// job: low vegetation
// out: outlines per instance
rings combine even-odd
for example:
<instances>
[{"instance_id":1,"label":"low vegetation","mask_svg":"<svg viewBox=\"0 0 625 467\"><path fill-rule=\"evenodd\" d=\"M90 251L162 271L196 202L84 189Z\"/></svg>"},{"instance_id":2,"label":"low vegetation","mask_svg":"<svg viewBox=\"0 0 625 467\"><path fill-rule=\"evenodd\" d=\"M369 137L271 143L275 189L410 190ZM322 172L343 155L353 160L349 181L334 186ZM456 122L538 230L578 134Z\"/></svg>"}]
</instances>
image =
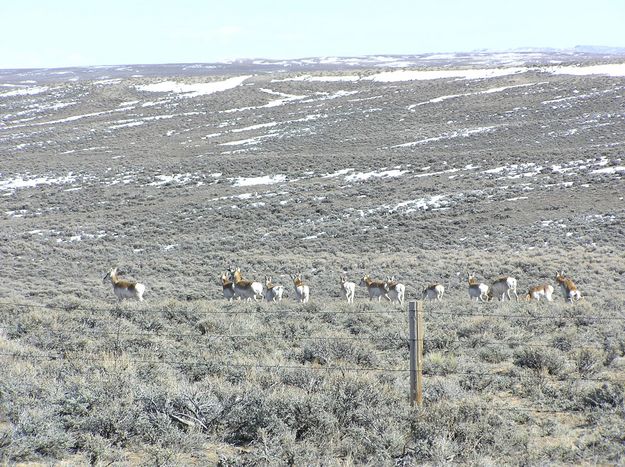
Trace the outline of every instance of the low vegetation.
<instances>
[{"instance_id":1,"label":"low vegetation","mask_svg":"<svg viewBox=\"0 0 625 467\"><path fill-rule=\"evenodd\" d=\"M463 463L619 462L622 458L625 407L624 390L625 342L621 309L604 302L570 305L563 303L469 303L468 298L458 297L426 305L424 406L409 405L407 319L405 309L361 300L352 305L328 299L299 305L288 299L278 304L197 301L127 302L113 307L109 302L73 300L48 307L6 302L1 307L3 376L0 386L0 444L3 462L68 460L76 463L168 465L195 463L237 464L342 463L366 464Z\"/></svg>"}]
</instances>

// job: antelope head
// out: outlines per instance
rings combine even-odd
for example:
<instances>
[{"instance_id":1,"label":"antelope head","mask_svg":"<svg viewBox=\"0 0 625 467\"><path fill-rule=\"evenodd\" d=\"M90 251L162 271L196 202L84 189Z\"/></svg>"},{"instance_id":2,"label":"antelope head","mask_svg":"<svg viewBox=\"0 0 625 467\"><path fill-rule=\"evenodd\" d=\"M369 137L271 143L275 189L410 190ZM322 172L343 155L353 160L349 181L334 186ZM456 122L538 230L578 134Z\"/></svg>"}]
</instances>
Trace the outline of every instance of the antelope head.
<instances>
[{"instance_id":1,"label":"antelope head","mask_svg":"<svg viewBox=\"0 0 625 467\"><path fill-rule=\"evenodd\" d=\"M232 282L230 275L226 272L224 272L226 271L222 272L221 277L222 285L226 286L230 283Z\"/></svg>"},{"instance_id":2,"label":"antelope head","mask_svg":"<svg viewBox=\"0 0 625 467\"><path fill-rule=\"evenodd\" d=\"M238 266L234 271L230 270L232 277L234 283L237 283L243 280L240 268Z\"/></svg>"},{"instance_id":3,"label":"antelope head","mask_svg":"<svg viewBox=\"0 0 625 467\"><path fill-rule=\"evenodd\" d=\"M115 267L108 271L106 275L103 277L102 281L104 284L107 280L108 279L113 280L116 278L117 272L117 268Z\"/></svg>"},{"instance_id":4,"label":"antelope head","mask_svg":"<svg viewBox=\"0 0 625 467\"><path fill-rule=\"evenodd\" d=\"M304 284L301 278L301 273L299 273L295 275L291 275L291 277L295 286L298 287Z\"/></svg>"},{"instance_id":5,"label":"antelope head","mask_svg":"<svg viewBox=\"0 0 625 467\"><path fill-rule=\"evenodd\" d=\"M473 273L468 273L467 278L469 285L476 285L479 283L477 279Z\"/></svg>"}]
</instances>

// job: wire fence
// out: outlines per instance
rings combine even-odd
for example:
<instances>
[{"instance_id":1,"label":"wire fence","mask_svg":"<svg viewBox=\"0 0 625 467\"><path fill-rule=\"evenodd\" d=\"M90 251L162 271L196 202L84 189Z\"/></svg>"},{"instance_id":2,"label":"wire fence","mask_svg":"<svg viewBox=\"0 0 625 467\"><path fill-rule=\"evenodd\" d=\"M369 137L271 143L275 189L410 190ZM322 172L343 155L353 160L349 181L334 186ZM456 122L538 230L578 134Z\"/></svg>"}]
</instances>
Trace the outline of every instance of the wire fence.
<instances>
[{"instance_id":1,"label":"wire fence","mask_svg":"<svg viewBox=\"0 0 625 467\"><path fill-rule=\"evenodd\" d=\"M177 305L173 308L161 308L133 306L127 308L123 306L105 307L85 307L74 305L57 305L49 304L0 302L0 307L29 308L40 308L57 311L78 311L119 314L130 313L134 314L141 313L145 314L182 313L204 315L235 315L239 314L272 315L294 314L303 315L357 315L361 314L384 315L405 315L404 305L382 310L361 309L319 310L313 305L295 305L291 308L274 308L273 304L262 302L248 302L242 306L253 305L253 310L248 307L244 308L238 303L227 305L225 309L217 310L205 310ZM513 313L489 313L469 311L459 311L449 312L430 309L427 314L431 316L470 317L515 319L530 320L569 320L608 321L625 322L625 315L621 314L617 315L590 316L580 315L555 315L551 314L535 315L528 309L525 314ZM225 302L218 302L223 306Z\"/></svg>"},{"instance_id":2,"label":"wire fence","mask_svg":"<svg viewBox=\"0 0 625 467\"><path fill-rule=\"evenodd\" d=\"M55 352L46 351L41 353L0 350L0 358L69 363L83 362L104 363L112 359L142 365L205 366L215 369L261 370L284 371L298 370L315 372L408 374L411 369L404 367L338 365L326 362L293 364L238 363L229 361L158 358L141 358L121 351L121 337L152 339L157 337L180 340L191 338L195 347L208 340L277 341L295 342L299 341L356 342L361 341L394 342L397 348L408 348L408 335L399 332L383 335L345 335L341 336L225 333L189 332L163 332L159 330L138 331L122 330L121 323L133 323L125 320L138 312L171 315L228 315L247 314L270 315L294 313L307 315L342 315L371 314L407 317L404 309L373 310L353 309L302 311L301 307L277 309L256 308L239 310L235 307L219 310L206 310L182 307L157 309L153 308L95 307L65 306L48 304L0 302L0 309L43 309L66 313L41 319L35 324L0 324L0 334L15 333L19 335L42 331L49 335L79 335L91 338L115 336L107 345L113 348L103 349L97 354L60 349ZM589 319L595 321L625 321L625 317L615 316L586 317L582 316L536 316L514 313L484 313L432 311L428 316L478 317L532 320L532 319L571 320ZM464 339L454 338L445 340L446 346L504 346L508 348L553 348L554 344L505 339L494 341L475 336ZM504 378L522 380L538 373L511 372L465 371L447 369L443 371L424 371L423 376L430 378L441 378L454 377L487 379ZM569 384L582 382L601 383L625 383L625 377L609 376L551 375L553 381ZM87 329L68 329L66 325L72 323L75 318L78 324L106 323L117 327L117 330ZM553 413L569 413L573 410L558 410L514 407L501 410ZM80 312L107 313L109 316L71 316L72 311ZM441 340L424 338L422 343L438 345Z\"/></svg>"},{"instance_id":3,"label":"wire fence","mask_svg":"<svg viewBox=\"0 0 625 467\"><path fill-rule=\"evenodd\" d=\"M332 342L349 341L377 341L381 342L390 341L408 345L409 336L397 333L393 335L320 336L310 335L306 336L298 335L263 334L212 334L199 331L192 333L182 333L162 332L158 330L141 332L116 330L106 331L91 329L62 329L56 328L44 328L48 334L92 336L119 336L148 338L155 337L160 337L176 339L189 338L199 338L203 340L215 340L219 339L263 341L328 341ZM524 347L529 348L554 348L554 343L537 343L525 341L515 341L507 340L491 341L478 337L470 337L465 339L446 339L444 343L448 346L466 346L470 347L483 346L500 346L510 348ZM4 325L0 322L0 331L11 332L16 334L29 333L38 330L44 330L42 326L36 327L31 326L27 327L12 325ZM427 345L440 345L441 340L425 338L417 340ZM193 343L201 346L201 341ZM108 320L109 325L115 322ZM584 347L588 349L594 347Z\"/></svg>"},{"instance_id":4,"label":"wire fence","mask_svg":"<svg viewBox=\"0 0 625 467\"><path fill-rule=\"evenodd\" d=\"M48 353L38 354L15 352L0 352L0 357L8 357L18 359L38 361L58 361L104 363L116 358L129 363L152 365L170 365L207 366L213 368L222 368L272 370L302 370L318 372L350 372L354 373L363 372L408 373L410 368L396 368L368 366L312 365L266 364L252 363L235 363L215 360L209 361L201 360L155 359L137 358L125 356L121 357L115 355L115 349L109 356L95 355L82 352L69 351L61 353L52 354ZM523 379L530 375L520 373L516 374L496 372L446 370L441 372L424 372L424 376L433 377L463 376L485 378L500 378ZM599 378L581 376L577 377L561 377L554 380L561 382L600 382L625 383L625 374L621 377L607 377Z\"/></svg>"}]
</instances>

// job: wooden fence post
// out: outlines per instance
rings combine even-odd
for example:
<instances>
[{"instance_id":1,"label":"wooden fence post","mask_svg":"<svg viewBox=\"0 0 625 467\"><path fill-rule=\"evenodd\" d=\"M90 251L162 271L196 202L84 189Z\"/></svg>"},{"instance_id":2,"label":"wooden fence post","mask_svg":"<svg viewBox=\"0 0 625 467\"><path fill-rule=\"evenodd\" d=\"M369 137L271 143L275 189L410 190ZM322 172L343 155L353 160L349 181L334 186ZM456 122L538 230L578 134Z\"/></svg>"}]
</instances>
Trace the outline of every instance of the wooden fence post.
<instances>
[{"instance_id":1,"label":"wooden fence post","mask_svg":"<svg viewBox=\"0 0 625 467\"><path fill-rule=\"evenodd\" d=\"M408 305L410 362L410 402L413 407L415 403L421 407L423 401L422 386L423 350L424 331L423 308L423 301L410 301Z\"/></svg>"}]
</instances>

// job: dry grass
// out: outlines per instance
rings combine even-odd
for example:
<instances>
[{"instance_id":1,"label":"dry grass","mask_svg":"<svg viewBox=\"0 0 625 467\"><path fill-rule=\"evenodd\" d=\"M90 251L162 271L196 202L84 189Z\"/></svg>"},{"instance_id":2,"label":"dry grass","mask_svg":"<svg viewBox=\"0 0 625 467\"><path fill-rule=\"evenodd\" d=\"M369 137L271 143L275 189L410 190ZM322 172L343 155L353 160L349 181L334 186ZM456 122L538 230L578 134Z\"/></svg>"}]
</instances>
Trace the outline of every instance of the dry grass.
<instances>
[{"instance_id":1,"label":"dry grass","mask_svg":"<svg viewBox=\"0 0 625 467\"><path fill-rule=\"evenodd\" d=\"M415 411L407 402L408 377L407 368L407 319L402 310L361 300L354 307L330 299L300 306L288 300L277 306L206 301L124 304L121 308L94 301L58 309L3 304L2 322L9 323L0 347L5 365L2 395L4 461L63 459L72 451L98 462L197 463L260 459L272 464L294 460L392 463L397 460L484 462L488 459L563 462L617 461L618 436L611 425L624 413L622 371L612 368L608 353L617 358L625 357L625 342L613 321L602 319L615 315L602 304L568 306L561 301L545 305L539 316L533 303L469 305L464 297L452 298L427 307L425 406ZM561 336L566 336L570 350L562 350ZM580 361L592 361L591 372Z\"/></svg>"}]
</instances>

